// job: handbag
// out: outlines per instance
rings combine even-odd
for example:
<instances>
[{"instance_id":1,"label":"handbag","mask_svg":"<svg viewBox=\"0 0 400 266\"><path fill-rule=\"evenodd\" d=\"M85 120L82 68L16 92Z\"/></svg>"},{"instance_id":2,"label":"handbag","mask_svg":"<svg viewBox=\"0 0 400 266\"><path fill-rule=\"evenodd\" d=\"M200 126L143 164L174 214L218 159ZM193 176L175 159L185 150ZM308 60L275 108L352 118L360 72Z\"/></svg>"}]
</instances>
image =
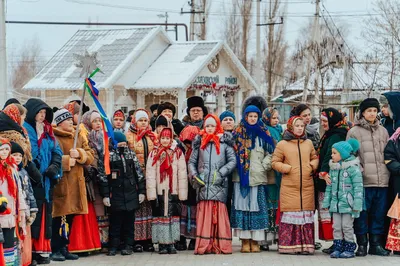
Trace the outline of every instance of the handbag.
<instances>
[{"instance_id":1,"label":"handbag","mask_svg":"<svg viewBox=\"0 0 400 266\"><path fill-rule=\"evenodd\" d=\"M387 214L388 217L395 219L400 219L400 200L397 194L392 205Z\"/></svg>"}]
</instances>

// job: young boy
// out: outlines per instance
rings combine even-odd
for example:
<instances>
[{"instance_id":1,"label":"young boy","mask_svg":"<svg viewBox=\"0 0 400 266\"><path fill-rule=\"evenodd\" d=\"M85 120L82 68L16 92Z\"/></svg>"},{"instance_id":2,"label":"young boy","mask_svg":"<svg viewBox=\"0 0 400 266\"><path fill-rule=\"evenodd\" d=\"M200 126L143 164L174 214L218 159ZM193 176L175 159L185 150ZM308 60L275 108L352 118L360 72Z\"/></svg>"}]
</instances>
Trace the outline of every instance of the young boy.
<instances>
[{"instance_id":1,"label":"young boy","mask_svg":"<svg viewBox=\"0 0 400 266\"><path fill-rule=\"evenodd\" d=\"M111 212L110 217L110 223L109 238L110 236L109 256L115 256L121 240L121 230L123 235L125 246L121 251L121 255L132 255L133 251L134 237L135 210L139 208L139 204L145 200L145 195L146 191L145 184L145 179L135 152L129 149L126 136L122 132L114 131L114 137L118 144L117 148L110 151L110 164L111 174L104 180L100 180L100 192L103 197L103 203L106 207L110 207Z\"/></svg>"},{"instance_id":2,"label":"young boy","mask_svg":"<svg viewBox=\"0 0 400 266\"><path fill-rule=\"evenodd\" d=\"M351 139L335 143L332 147L332 159L330 163L329 179L327 181L325 196L322 207L332 213L333 219L334 250L330 255L331 258L353 258L355 254L356 245L354 241L354 233L353 226L354 218L358 218L362 210L363 202L363 181L360 169L360 162L358 158L354 157L353 153L357 152L359 148L359 142L355 139Z\"/></svg>"}]
</instances>

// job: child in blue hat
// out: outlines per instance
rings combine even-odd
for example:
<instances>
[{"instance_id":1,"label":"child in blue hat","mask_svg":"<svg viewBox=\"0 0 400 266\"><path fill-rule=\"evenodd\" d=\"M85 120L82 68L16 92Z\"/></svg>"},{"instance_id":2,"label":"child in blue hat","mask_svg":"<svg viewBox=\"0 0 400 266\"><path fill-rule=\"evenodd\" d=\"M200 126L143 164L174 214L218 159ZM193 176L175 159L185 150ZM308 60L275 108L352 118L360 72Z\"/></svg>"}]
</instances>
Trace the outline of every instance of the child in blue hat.
<instances>
[{"instance_id":1,"label":"child in blue hat","mask_svg":"<svg viewBox=\"0 0 400 266\"><path fill-rule=\"evenodd\" d=\"M333 219L334 250L330 255L331 258L353 258L355 254L356 245L354 241L354 234L353 225L354 219L359 217L361 211L363 206L363 181L361 172L360 160L353 155L359 148L359 142L355 139L351 139L335 143L332 147L332 158L329 164L330 168L325 195L322 207L332 213Z\"/></svg>"}]
</instances>

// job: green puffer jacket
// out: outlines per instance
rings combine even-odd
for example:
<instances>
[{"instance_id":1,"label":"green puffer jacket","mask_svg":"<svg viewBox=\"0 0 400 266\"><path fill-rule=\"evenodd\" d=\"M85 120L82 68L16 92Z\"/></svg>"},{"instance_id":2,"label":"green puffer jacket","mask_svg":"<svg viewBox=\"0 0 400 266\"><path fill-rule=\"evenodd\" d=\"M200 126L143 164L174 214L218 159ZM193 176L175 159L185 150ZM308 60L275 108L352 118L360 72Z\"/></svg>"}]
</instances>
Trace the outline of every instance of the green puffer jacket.
<instances>
[{"instance_id":1,"label":"green puffer jacket","mask_svg":"<svg viewBox=\"0 0 400 266\"><path fill-rule=\"evenodd\" d=\"M358 218L363 207L363 181L360 169L360 160L352 156L341 163L334 163L330 160L330 170L329 174L331 179L331 185L327 185L322 208L329 208L330 213L351 213L353 218Z\"/></svg>"}]
</instances>

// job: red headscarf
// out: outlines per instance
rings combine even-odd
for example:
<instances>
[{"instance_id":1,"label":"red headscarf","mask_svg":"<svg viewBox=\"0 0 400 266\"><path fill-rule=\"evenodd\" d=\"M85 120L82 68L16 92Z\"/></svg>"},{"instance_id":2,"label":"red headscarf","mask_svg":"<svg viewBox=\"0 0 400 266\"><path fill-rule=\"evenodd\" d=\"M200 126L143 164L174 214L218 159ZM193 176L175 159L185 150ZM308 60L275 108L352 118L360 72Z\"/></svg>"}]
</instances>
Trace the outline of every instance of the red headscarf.
<instances>
[{"instance_id":1,"label":"red headscarf","mask_svg":"<svg viewBox=\"0 0 400 266\"><path fill-rule=\"evenodd\" d=\"M2 183L7 180L8 187L8 191L9 195L16 199L17 195L17 186L14 179L12 175L12 167L14 167L14 161L10 155L11 153L11 145L8 139L4 138L0 138L0 147L4 145L8 145L10 148L10 152L7 158L5 159L1 159L0 162L1 162L0 167L0 180Z\"/></svg>"},{"instance_id":2,"label":"red headscarf","mask_svg":"<svg viewBox=\"0 0 400 266\"><path fill-rule=\"evenodd\" d=\"M137 109L133 115L132 117L130 130L135 133L136 133L136 141L140 141L143 137L148 136L156 146L157 142L158 144L158 140L156 134L154 134L150 125L150 120L146 128L142 129L139 129L136 124L137 124L136 118L135 117L135 113L139 111L145 111L147 114L149 119L149 116L150 118L148 111L144 109Z\"/></svg>"},{"instance_id":3,"label":"red headscarf","mask_svg":"<svg viewBox=\"0 0 400 266\"><path fill-rule=\"evenodd\" d=\"M154 166L159 160L160 162L160 167L159 171L160 175L160 183L163 183L168 177L169 181L169 186L170 192L172 192L173 184L173 172L172 165L174 153L174 150L170 149L173 141L173 131L172 129L167 127L167 128L162 129L160 133L160 138L163 137L170 137L170 142L168 146L166 147L162 146L161 144L155 149L154 154L155 154L152 165ZM181 150L176 148L176 152L178 152L178 158L180 155Z\"/></svg>"},{"instance_id":4,"label":"red headscarf","mask_svg":"<svg viewBox=\"0 0 400 266\"><path fill-rule=\"evenodd\" d=\"M303 120L302 117L298 116L293 116L288 120L287 124L287 128L286 130L292 134L297 138L301 138L305 136L305 128L301 136L296 135L294 132L294 126L295 122L299 120Z\"/></svg>"},{"instance_id":5,"label":"red headscarf","mask_svg":"<svg viewBox=\"0 0 400 266\"><path fill-rule=\"evenodd\" d=\"M200 131L200 135L202 136L201 144L200 148L203 150L206 148L207 144L211 141L213 141L216 146L217 153L219 156L220 152L220 136L218 136L224 132L219 119L218 117L212 114L208 114L204 119L203 130ZM210 134L206 133L206 131L205 127L206 127L205 123L208 118L214 119L216 123L216 129L214 133Z\"/></svg>"},{"instance_id":6,"label":"red headscarf","mask_svg":"<svg viewBox=\"0 0 400 266\"><path fill-rule=\"evenodd\" d=\"M3 111L8 116L16 123L19 125L21 125L21 116L18 108L15 104L11 104L7 106L6 107Z\"/></svg>"},{"instance_id":7,"label":"red headscarf","mask_svg":"<svg viewBox=\"0 0 400 266\"><path fill-rule=\"evenodd\" d=\"M180 136L179 138L181 142L185 143L185 141L190 141L191 143L200 132L200 130L197 126L193 126L189 125L190 126L187 126L181 131ZM192 148L191 146L186 150L185 154L185 158L186 162L188 162L192 152Z\"/></svg>"},{"instance_id":8,"label":"red headscarf","mask_svg":"<svg viewBox=\"0 0 400 266\"><path fill-rule=\"evenodd\" d=\"M119 117L120 118L125 119L125 115L122 110L118 110L114 113L113 118L115 117Z\"/></svg>"}]
</instances>

